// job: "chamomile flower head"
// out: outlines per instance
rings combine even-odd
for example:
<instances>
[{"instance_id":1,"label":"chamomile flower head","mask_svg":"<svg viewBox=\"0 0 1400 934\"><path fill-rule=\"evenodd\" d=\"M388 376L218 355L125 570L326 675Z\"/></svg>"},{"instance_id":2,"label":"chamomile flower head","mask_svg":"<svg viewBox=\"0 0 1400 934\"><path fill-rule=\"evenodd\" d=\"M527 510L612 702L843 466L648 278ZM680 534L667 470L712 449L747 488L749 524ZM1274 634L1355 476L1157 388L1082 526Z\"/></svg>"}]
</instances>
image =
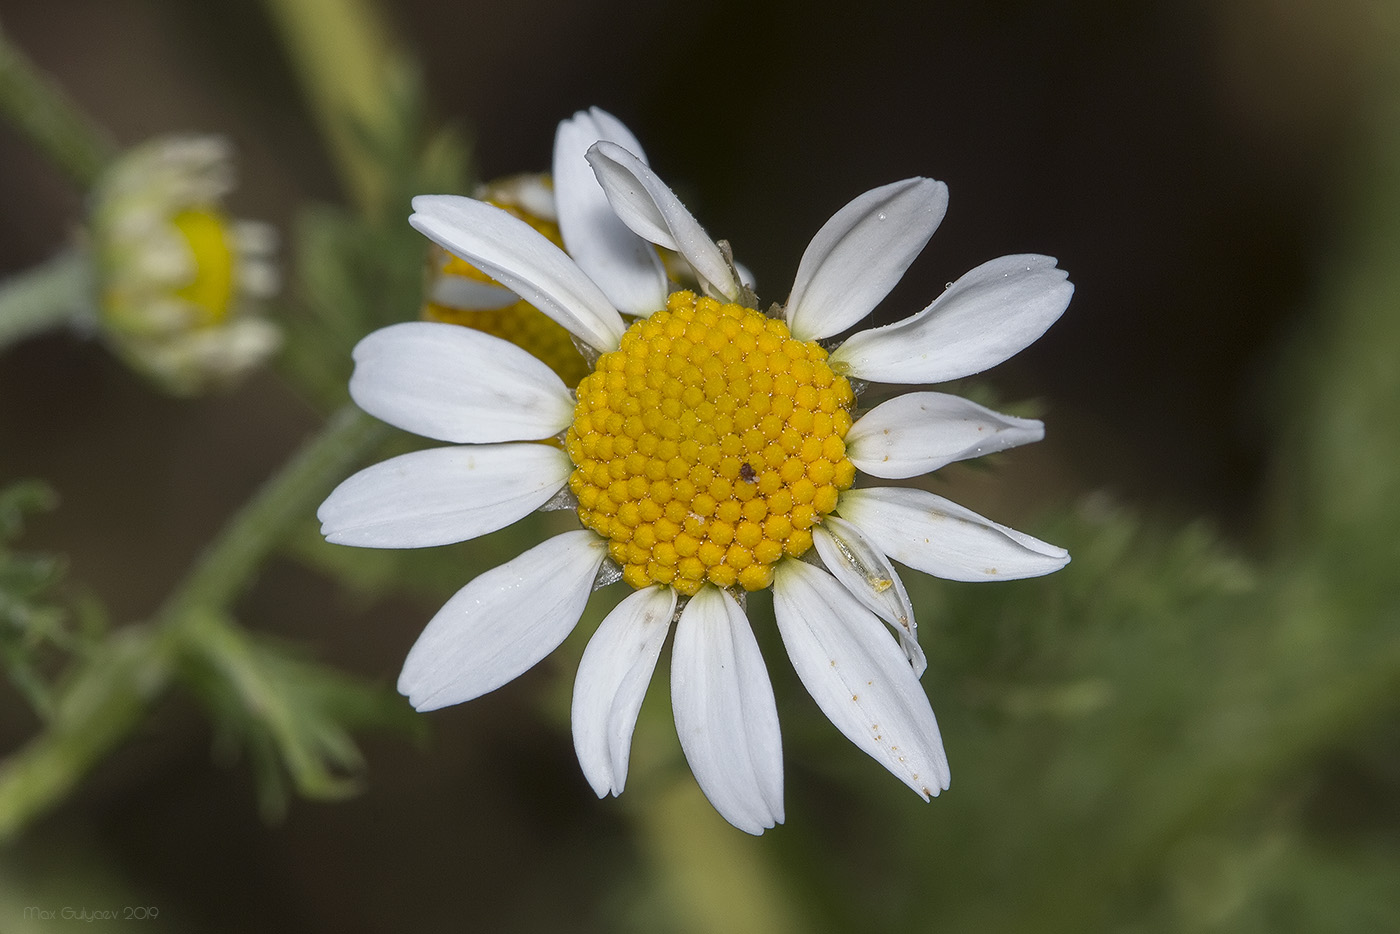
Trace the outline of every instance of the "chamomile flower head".
<instances>
[{"instance_id":1,"label":"chamomile flower head","mask_svg":"<svg viewBox=\"0 0 1400 934\"><path fill-rule=\"evenodd\" d=\"M94 192L89 228L97 265L97 303L105 334L124 359L172 392L188 395L230 382L275 352L281 341L280 329L259 316L263 302L277 291L279 280L275 261L276 231L266 224L229 218L221 202L233 186L231 153L225 140L209 136L173 136L152 140L125 153L99 182Z\"/></svg>"},{"instance_id":2,"label":"chamomile flower head","mask_svg":"<svg viewBox=\"0 0 1400 934\"><path fill-rule=\"evenodd\" d=\"M413 226L566 328L595 357L591 372L571 387L525 350L485 334L429 322L399 324L371 334L357 346L350 394L364 410L404 429L451 444L391 459L347 479L320 508L323 531L332 542L371 547L420 547L465 540L504 527L568 491L583 527L553 537L468 583L438 612L408 655L398 686L421 711L466 701L509 682L554 650L576 625L596 583L622 578L632 591L606 616L585 649L573 688L573 732L583 773L599 796L624 790L635 717L670 630L672 703L682 748L701 788L722 816L750 834L783 821L781 741L772 687L742 600L745 592L772 587L779 637L801 681L836 728L926 799L949 786L949 772L935 716L918 680L925 667L909 599L892 562L956 581L1011 579L1050 573L1068 562L1068 553L919 489L854 485L857 476L911 478L956 461L1040 439L1044 427L938 392L906 392L861 414L854 403L858 384L941 382L983 371L1032 343L1064 311L1073 289L1050 257L1003 256L971 271L911 318L830 343L875 308L922 249L945 214L947 186L921 177L876 188L837 211L807 247L786 302L765 313L734 264L649 167L625 126L596 108L562 123L555 142L555 200L565 252L525 221L485 202L443 195L415 198ZM682 255L698 287L677 289L655 247Z\"/></svg>"}]
</instances>

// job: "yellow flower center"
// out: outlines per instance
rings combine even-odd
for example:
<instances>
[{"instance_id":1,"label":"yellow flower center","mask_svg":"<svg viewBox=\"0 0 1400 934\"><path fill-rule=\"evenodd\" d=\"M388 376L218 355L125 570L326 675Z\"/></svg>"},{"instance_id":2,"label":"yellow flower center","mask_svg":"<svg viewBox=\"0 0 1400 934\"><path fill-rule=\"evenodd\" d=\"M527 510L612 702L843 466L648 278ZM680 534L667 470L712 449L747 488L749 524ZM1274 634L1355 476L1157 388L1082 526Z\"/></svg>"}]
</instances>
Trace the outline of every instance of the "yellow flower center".
<instances>
[{"instance_id":1,"label":"yellow flower center","mask_svg":"<svg viewBox=\"0 0 1400 934\"><path fill-rule=\"evenodd\" d=\"M197 307L202 312L206 326L219 323L227 317L234 296L236 280L236 256L225 218L219 212L211 210L187 210L175 215L171 221L184 237L193 255L195 272L191 281L176 290L176 295Z\"/></svg>"},{"instance_id":2,"label":"yellow flower center","mask_svg":"<svg viewBox=\"0 0 1400 934\"><path fill-rule=\"evenodd\" d=\"M774 564L784 555L799 556L812 546L811 526L836 507L839 493L851 486L856 468L845 456L844 437L851 424L852 388L827 362L827 353L817 343L793 339L784 323L752 309L678 291L669 297L667 308L631 325L617 350L600 357L593 372L578 385L578 402L565 445L576 468L569 481L582 523L608 540L610 554L634 588L663 583L691 596L705 583L756 591L771 584Z\"/></svg>"}]
</instances>

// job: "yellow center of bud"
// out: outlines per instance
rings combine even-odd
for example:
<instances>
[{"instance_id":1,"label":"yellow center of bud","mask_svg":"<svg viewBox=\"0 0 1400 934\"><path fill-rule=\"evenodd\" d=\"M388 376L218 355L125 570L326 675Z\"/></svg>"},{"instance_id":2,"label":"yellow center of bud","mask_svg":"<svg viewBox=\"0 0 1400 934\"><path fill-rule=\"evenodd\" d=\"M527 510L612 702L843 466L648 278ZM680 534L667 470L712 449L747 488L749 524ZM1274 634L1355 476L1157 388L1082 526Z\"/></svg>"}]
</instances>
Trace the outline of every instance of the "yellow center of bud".
<instances>
[{"instance_id":1,"label":"yellow center of bud","mask_svg":"<svg viewBox=\"0 0 1400 934\"><path fill-rule=\"evenodd\" d=\"M680 292L670 295L667 308L631 325L617 350L600 357L593 372L578 385L578 402L565 445L576 468L569 481L582 523L608 540L610 556L623 568L624 579L636 589L660 582L692 596L704 583L755 590L770 585L777 560L805 553L812 545L811 527L836 507L839 494L853 483L855 468L845 455L844 437L851 424L852 388L827 362L827 353L817 343L794 339L783 322L752 309Z\"/></svg>"},{"instance_id":2,"label":"yellow center of bud","mask_svg":"<svg viewBox=\"0 0 1400 934\"><path fill-rule=\"evenodd\" d=\"M195 273L191 281L176 290L176 295L197 307L204 315L204 324L217 324L226 318L231 306L236 286L236 257L226 220L220 213L212 210L186 210L174 216L171 221L185 239L193 255Z\"/></svg>"}]
</instances>

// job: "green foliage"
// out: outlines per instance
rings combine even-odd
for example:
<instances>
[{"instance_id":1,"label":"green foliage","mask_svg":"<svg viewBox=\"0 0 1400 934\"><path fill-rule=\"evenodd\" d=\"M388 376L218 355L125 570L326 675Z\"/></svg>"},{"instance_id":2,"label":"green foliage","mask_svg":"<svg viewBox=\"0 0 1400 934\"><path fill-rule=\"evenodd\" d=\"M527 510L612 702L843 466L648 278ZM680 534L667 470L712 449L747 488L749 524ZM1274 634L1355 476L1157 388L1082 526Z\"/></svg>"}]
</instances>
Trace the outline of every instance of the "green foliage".
<instances>
[{"instance_id":1,"label":"green foliage","mask_svg":"<svg viewBox=\"0 0 1400 934\"><path fill-rule=\"evenodd\" d=\"M55 508L58 499L51 489L38 481L20 482L0 490L0 652L9 680L40 716L47 718L53 711L54 695L44 673L47 656L80 651L96 637L102 624L100 611L89 601L75 611L60 592L67 565L61 556L14 551L10 546L21 535L26 515Z\"/></svg>"},{"instance_id":2,"label":"green foliage","mask_svg":"<svg viewBox=\"0 0 1400 934\"><path fill-rule=\"evenodd\" d=\"M181 680L204 703L221 734L218 741L227 752L245 751L253 768L263 813L270 821L284 815L290 786L301 796L334 801L359 791L364 763L350 731L365 728L395 729L409 734L422 727L394 691L302 657L296 649L247 631L210 612L189 623L176 666Z\"/></svg>"},{"instance_id":3,"label":"green foliage","mask_svg":"<svg viewBox=\"0 0 1400 934\"><path fill-rule=\"evenodd\" d=\"M789 782L789 842L782 847L798 886L834 930L922 930L935 917L938 931L1044 932L1119 929L1138 931L1349 931L1360 917L1396 917L1400 901L1380 880L1400 877L1400 848L1382 834L1362 841L1322 830L1302 790L1328 787L1328 771L1351 738L1396 721L1400 650L1393 618L1339 621L1337 611L1297 569L1272 571L1242 557L1199 525L1172 532L1095 500L1038 531L1069 547L1076 560L1055 578L991 586L952 584L908 575L931 665L924 679L940 717L953 768L953 788L924 811L911 811L908 793L857 754L814 749L827 738L808 721L786 731L792 761L817 766L818 779ZM1367 809L1400 788L1400 762L1392 743L1381 755Z\"/></svg>"}]
</instances>

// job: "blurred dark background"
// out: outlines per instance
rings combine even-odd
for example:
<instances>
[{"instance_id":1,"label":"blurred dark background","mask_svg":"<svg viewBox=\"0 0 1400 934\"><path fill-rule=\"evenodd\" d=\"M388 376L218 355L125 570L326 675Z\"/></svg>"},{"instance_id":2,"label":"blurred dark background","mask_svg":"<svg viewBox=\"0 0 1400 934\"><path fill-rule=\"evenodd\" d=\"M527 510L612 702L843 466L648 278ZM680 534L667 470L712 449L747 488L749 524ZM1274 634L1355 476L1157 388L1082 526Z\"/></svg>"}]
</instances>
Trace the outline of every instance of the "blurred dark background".
<instances>
[{"instance_id":1,"label":"blurred dark background","mask_svg":"<svg viewBox=\"0 0 1400 934\"><path fill-rule=\"evenodd\" d=\"M1055 254L1078 288L1069 312L1039 343L983 379L1003 400L1037 400L1048 426L1047 441L1004 460L993 477L958 475L951 496L996 519L1035 532L1038 512L1101 489L1156 515L1209 518L1248 550L1265 482L1273 362L1312 297L1320 265L1333 247L1334 208L1365 101L1349 62L1347 22L1325 31L1291 4L1261 0L962 4L718 3L399 0L386 11L421 61L438 116L469 131L480 177L547 169L555 121L594 103L624 118L711 234L729 239L768 299L781 299L807 240L835 209L866 188L918 173L947 181L952 197L944 225L881 313L906 315L971 267L1006 252ZM368 740L368 791L345 805L294 803L284 825L261 824L244 766L214 763L202 721L173 701L64 808L33 830L24 858L36 873L80 841L105 857L131 890L185 915L189 930L530 930L564 916L594 931L646 872L628 841L617 802L596 802L578 775L567 733L541 724L526 706L550 679L534 675L498 694L436 716L427 747L392 738ZM35 522L28 544L71 553L72 574L102 596L119 620L149 615L197 549L317 422L314 411L269 374L219 398L175 402L152 392L95 343L59 333L35 339L0 356L0 480L45 476L62 495L62 509ZM287 226L295 205L342 196L262 6L236 0L4 0L0 25L125 145L168 130L216 130L234 139L242 165L236 212ZM326 581L278 561L239 608L248 624L312 644L319 656L389 683L430 608L400 602L357 607ZM83 214L80 194L8 130L0 127L0 276L44 260L72 236ZM0 743L10 749L36 727L17 700L0 693Z\"/></svg>"}]
</instances>

